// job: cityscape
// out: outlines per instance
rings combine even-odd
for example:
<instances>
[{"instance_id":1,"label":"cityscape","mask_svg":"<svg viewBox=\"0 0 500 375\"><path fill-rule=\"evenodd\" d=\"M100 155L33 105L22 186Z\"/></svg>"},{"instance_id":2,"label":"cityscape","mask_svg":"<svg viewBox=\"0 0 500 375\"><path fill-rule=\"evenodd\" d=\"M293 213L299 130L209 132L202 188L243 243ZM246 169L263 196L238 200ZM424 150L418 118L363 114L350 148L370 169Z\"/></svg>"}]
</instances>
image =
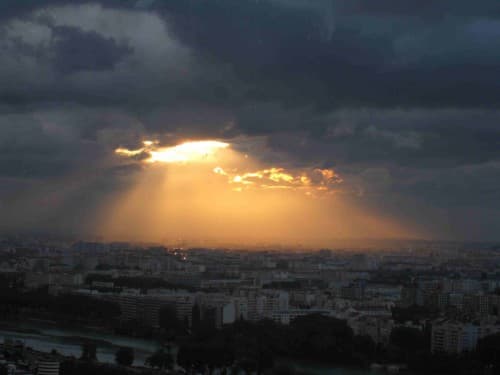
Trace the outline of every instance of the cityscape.
<instances>
[{"instance_id":1,"label":"cityscape","mask_svg":"<svg viewBox=\"0 0 500 375\"><path fill-rule=\"evenodd\" d=\"M151 369L175 371L222 373L254 372L293 373L358 373L414 371L429 373L469 373L491 369L497 363L500 333L500 257L499 244L417 241L374 242L371 248L300 250L189 248L113 243L31 239L3 238L1 243L0 266L2 301L0 335L4 337L2 362L19 366L23 375L36 367L41 374L99 372L106 373L150 373ZM52 364L57 370L39 370Z\"/></svg>"},{"instance_id":2,"label":"cityscape","mask_svg":"<svg viewBox=\"0 0 500 375\"><path fill-rule=\"evenodd\" d=\"M0 5L0 375L500 375L500 0L1 0Z\"/></svg>"}]
</instances>

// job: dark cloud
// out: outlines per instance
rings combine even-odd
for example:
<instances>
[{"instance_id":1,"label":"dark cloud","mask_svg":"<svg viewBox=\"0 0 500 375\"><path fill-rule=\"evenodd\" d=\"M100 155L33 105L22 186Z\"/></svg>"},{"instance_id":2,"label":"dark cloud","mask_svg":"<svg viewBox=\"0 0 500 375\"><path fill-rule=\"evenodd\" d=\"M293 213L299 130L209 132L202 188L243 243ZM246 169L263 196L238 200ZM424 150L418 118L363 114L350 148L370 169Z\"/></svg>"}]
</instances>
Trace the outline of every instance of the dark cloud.
<instances>
[{"instance_id":1,"label":"dark cloud","mask_svg":"<svg viewBox=\"0 0 500 375\"><path fill-rule=\"evenodd\" d=\"M173 37L192 50L199 64L185 68L202 84L176 86L177 94L186 101L210 102L214 105L252 101L277 101L290 106L311 106L322 110L348 106L403 107L497 107L500 99L499 72L500 55L499 50L500 21L497 3L487 1L477 6L469 2L451 2L418 4L413 1L392 2L344 1L319 1L314 3L294 0L233 1L229 0L207 1L185 0L151 1L137 8L138 2L102 2L106 9L124 9L142 11L146 5L164 19ZM56 51L55 68L109 69L128 51L123 44L109 45L117 42L92 31L60 28L70 31L61 42L61 51ZM161 67L155 66L158 81L155 85L144 76L134 75L122 77L121 95L113 95L102 88L102 94L95 101L130 105L131 98L124 94L124 87L136 88L138 79L145 79L154 88L131 102L157 104L158 94L168 90ZM207 64L229 65L231 74L224 69L204 71ZM73 96L63 90L52 94L54 100L67 100ZM33 4L20 7L19 12L38 8ZM74 100L87 101L92 98L74 94ZM222 80L207 79L207 72L212 76L223 74ZM4 99L16 100L15 95L4 93ZM63 3L47 1L45 6ZM73 44L68 38L81 38Z\"/></svg>"},{"instance_id":2,"label":"dark cloud","mask_svg":"<svg viewBox=\"0 0 500 375\"><path fill-rule=\"evenodd\" d=\"M131 49L126 45L121 45L111 38L105 38L95 32L86 32L75 27L61 26L53 28L54 37L56 41L54 45L54 68L65 74L73 73L84 70L96 71L111 70L127 55L131 53Z\"/></svg>"},{"instance_id":3,"label":"dark cloud","mask_svg":"<svg viewBox=\"0 0 500 375\"><path fill-rule=\"evenodd\" d=\"M339 164L360 164L375 163L428 168L453 167L458 165L479 164L499 159L498 150L500 146L500 128L498 124L500 113L495 110L448 110L426 109L403 110L347 109L319 115L309 111L287 111L273 107L256 107L250 114L244 113L244 124L248 121L248 128L253 123L259 124L260 134L269 134L270 146L281 151L288 151L292 155L302 160L315 160L332 165ZM264 131L274 127L274 134Z\"/></svg>"},{"instance_id":4,"label":"dark cloud","mask_svg":"<svg viewBox=\"0 0 500 375\"><path fill-rule=\"evenodd\" d=\"M253 98L273 98L296 105L313 105L319 108L351 106L421 106L430 107L453 106L469 107L484 106L497 107L500 94L499 81L491 78L500 76L498 69L500 57L497 52L499 39L490 36L500 33L500 21L489 13L496 5L485 6L482 13L473 18L465 12L474 4L461 2L455 15L456 2L448 8L437 5L427 5L414 14L417 3L408 1L399 3L390 1L375 5L369 2L322 2L324 11L333 5L331 20L325 19L320 6L297 6L297 1L221 1L215 2L189 0L184 2L173 1L161 3L171 28L180 40L205 54L236 66L241 79L256 83L248 93ZM334 24L329 33L325 34L329 22ZM430 17L445 14L444 20L440 17Z\"/></svg>"},{"instance_id":5,"label":"dark cloud","mask_svg":"<svg viewBox=\"0 0 500 375\"><path fill-rule=\"evenodd\" d=\"M0 1L0 178L4 178L0 193L12 212L17 210L16 202L33 190L10 188L29 181L34 185L41 183L48 192L67 176L79 173L101 176L94 183L75 188L61 200L59 214L65 206L77 211L80 204L69 198L87 196L96 203L104 199L98 190L111 192L121 187L125 178L136 173L136 165L117 165L111 156L114 146L135 146L146 137L156 137L166 145L182 138L221 137L258 137L260 158L273 162L336 168L345 180L346 191L359 203L401 218L407 216L424 225L432 217L446 236L459 236L467 220L455 217L469 212L479 223L470 237L498 237L500 203L498 164L500 157L500 5L494 0L477 2L450 0L436 2L405 0L254 0L74 1L53 0L49 1Z\"/></svg>"},{"instance_id":6,"label":"dark cloud","mask_svg":"<svg viewBox=\"0 0 500 375\"><path fill-rule=\"evenodd\" d=\"M334 2L339 4L339 7L343 12L356 14L361 13L393 15L429 19L443 18L448 15L472 17L477 16L489 16L500 13L500 5L494 0L485 0L473 5L469 2L460 0L444 0L439 2L411 0L382 0L375 2L368 0L342 0Z\"/></svg>"}]
</instances>

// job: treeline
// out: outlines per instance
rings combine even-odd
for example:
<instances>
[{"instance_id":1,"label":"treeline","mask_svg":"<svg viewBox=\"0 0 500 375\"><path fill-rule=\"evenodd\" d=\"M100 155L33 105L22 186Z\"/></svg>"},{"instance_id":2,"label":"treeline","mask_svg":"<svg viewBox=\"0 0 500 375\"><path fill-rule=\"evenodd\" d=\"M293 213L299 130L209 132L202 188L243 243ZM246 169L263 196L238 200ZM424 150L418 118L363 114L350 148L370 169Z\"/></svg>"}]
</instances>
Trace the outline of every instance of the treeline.
<instances>
[{"instance_id":1,"label":"treeline","mask_svg":"<svg viewBox=\"0 0 500 375\"><path fill-rule=\"evenodd\" d=\"M448 375L471 375L475 374L482 375L500 375L500 334L490 335L479 340L477 347L474 351L459 354L433 353L430 352L430 341L425 337L425 333L417 330L413 330L414 332L405 336L402 341L395 341L399 344L398 349L408 364L410 369L415 372ZM391 336L391 346L394 341L394 330ZM412 330L410 327L405 330Z\"/></svg>"},{"instance_id":2,"label":"treeline","mask_svg":"<svg viewBox=\"0 0 500 375\"><path fill-rule=\"evenodd\" d=\"M124 367L88 361L74 360L67 360L60 363L60 375L87 375L91 374L102 375L117 375L136 374L149 373L149 371L133 371Z\"/></svg>"},{"instance_id":3,"label":"treeline","mask_svg":"<svg viewBox=\"0 0 500 375\"><path fill-rule=\"evenodd\" d=\"M355 335L345 321L320 315L310 315L295 319L289 326L279 325L269 320L254 322L240 321L219 330L203 321L193 323L193 332L191 336L180 340L177 360L178 364L189 370L203 371L218 368L239 368L248 373L254 372L263 373L267 370L274 368L277 358L291 358L316 361L338 365L351 366L368 365L376 356L377 348L371 337Z\"/></svg>"},{"instance_id":4,"label":"treeline","mask_svg":"<svg viewBox=\"0 0 500 375\"><path fill-rule=\"evenodd\" d=\"M426 327L422 330L403 326L395 327L391 332L388 343L384 345L375 343L371 337L366 335L356 335L346 321L320 315L310 315L294 319L289 326L279 325L269 319L256 322L240 321L218 330L209 322L193 318L192 335L178 339L179 349L177 362L186 369L201 372L216 368L238 368L250 373L254 372L262 373L275 368L278 359L286 358L323 363L335 366L358 366L365 367L372 363L406 363L411 371L422 373L457 374L479 374L500 375L500 334L489 336L480 340L476 351L459 355L433 354L430 349L430 327Z\"/></svg>"},{"instance_id":5,"label":"treeline","mask_svg":"<svg viewBox=\"0 0 500 375\"><path fill-rule=\"evenodd\" d=\"M82 295L68 294L52 295L48 293L48 288L44 287L39 289L23 292L18 289L6 288L0 288L0 298L2 302L0 305L0 317L6 318L18 316L19 312L48 313L54 318L64 318L70 320L89 320L97 322L111 322L121 315L120 306L116 303Z\"/></svg>"},{"instance_id":6,"label":"treeline","mask_svg":"<svg viewBox=\"0 0 500 375\"><path fill-rule=\"evenodd\" d=\"M428 307L424 306L413 305L406 307L393 307L391 312L392 314L392 318L398 323L412 322L417 323L421 321L431 320L437 318L439 315L439 311L436 309L432 309Z\"/></svg>"}]
</instances>

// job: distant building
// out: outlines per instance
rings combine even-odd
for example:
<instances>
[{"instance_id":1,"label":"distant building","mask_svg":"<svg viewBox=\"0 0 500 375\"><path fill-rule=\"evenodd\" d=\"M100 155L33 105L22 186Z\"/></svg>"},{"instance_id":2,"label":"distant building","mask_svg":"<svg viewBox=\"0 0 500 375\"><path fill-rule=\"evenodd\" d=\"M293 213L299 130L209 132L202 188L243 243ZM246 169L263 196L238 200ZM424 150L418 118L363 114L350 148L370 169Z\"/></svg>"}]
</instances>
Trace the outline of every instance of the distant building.
<instances>
[{"instance_id":1,"label":"distant building","mask_svg":"<svg viewBox=\"0 0 500 375\"><path fill-rule=\"evenodd\" d=\"M444 321L437 322L432 325L431 348L433 353L439 352L453 354L461 353L465 351L469 351L474 349L477 343L478 337L477 327L471 324L464 324L457 322L446 320Z\"/></svg>"},{"instance_id":2,"label":"distant building","mask_svg":"<svg viewBox=\"0 0 500 375\"><path fill-rule=\"evenodd\" d=\"M59 375L60 365L58 361L48 360L43 360L38 362L37 370L36 374L39 375Z\"/></svg>"},{"instance_id":3,"label":"distant building","mask_svg":"<svg viewBox=\"0 0 500 375\"><path fill-rule=\"evenodd\" d=\"M333 311L322 309L290 309L288 310L281 310L273 311L271 315L271 319L277 323L285 325L289 325L292 321L298 317L316 314L328 316L332 316Z\"/></svg>"},{"instance_id":4,"label":"distant building","mask_svg":"<svg viewBox=\"0 0 500 375\"><path fill-rule=\"evenodd\" d=\"M274 311L281 310L287 310L289 306L289 293L284 291L272 290L262 290L263 297L263 309L262 314L263 312L263 317L267 318L271 318Z\"/></svg>"},{"instance_id":5,"label":"distant building","mask_svg":"<svg viewBox=\"0 0 500 375\"><path fill-rule=\"evenodd\" d=\"M355 300L360 300L364 298L365 290L365 284L364 280L359 280L352 282L348 285L341 288L340 292L341 298Z\"/></svg>"},{"instance_id":6,"label":"distant building","mask_svg":"<svg viewBox=\"0 0 500 375\"><path fill-rule=\"evenodd\" d=\"M464 323L446 319L434 321L432 325L431 342L431 349L433 353L440 352L452 354L456 354L468 351L475 350L478 340L486 336L500 332L500 325L492 325L486 324L478 325L470 323Z\"/></svg>"},{"instance_id":7,"label":"distant building","mask_svg":"<svg viewBox=\"0 0 500 375\"><path fill-rule=\"evenodd\" d=\"M190 326L192 321L192 309L196 300L195 294L181 291L163 290L147 294L142 294L137 290L132 289L119 293L111 293L93 294L93 295L119 304L121 312L120 318L122 321L133 320L137 321L142 324L153 327L159 327L159 313L162 307L167 306L173 306L175 310L177 318L181 321L186 321Z\"/></svg>"},{"instance_id":8,"label":"distant building","mask_svg":"<svg viewBox=\"0 0 500 375\"><path fill-rule=\"evenodd\" d=\"M368 335L377 343L387 344L389 341L390 334L394 326L394 322L392 319L388 318L375 317L371 316L358 315L348 319L348 324L353 330L355 334L362 335Z\"/></svg>"}]
</instances>

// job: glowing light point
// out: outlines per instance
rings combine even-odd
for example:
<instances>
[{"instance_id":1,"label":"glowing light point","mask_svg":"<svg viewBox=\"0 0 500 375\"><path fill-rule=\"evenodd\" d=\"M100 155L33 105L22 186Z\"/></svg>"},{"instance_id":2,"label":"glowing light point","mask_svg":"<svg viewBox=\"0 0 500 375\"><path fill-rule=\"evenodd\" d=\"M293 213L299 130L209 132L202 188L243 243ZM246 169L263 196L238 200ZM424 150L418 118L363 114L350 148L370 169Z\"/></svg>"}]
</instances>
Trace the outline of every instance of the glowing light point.
<instances>
[{"instance_id":1,"label":"glowing light point","mask_svg":"<svg viewBox=\"0 0 500 375\"><path fill-rule=\"evenodd\" d=\"M220 167L215 167L213 170L213 172L220 175L227 176L227 173Z\"/></svg>"}]
</instances>

